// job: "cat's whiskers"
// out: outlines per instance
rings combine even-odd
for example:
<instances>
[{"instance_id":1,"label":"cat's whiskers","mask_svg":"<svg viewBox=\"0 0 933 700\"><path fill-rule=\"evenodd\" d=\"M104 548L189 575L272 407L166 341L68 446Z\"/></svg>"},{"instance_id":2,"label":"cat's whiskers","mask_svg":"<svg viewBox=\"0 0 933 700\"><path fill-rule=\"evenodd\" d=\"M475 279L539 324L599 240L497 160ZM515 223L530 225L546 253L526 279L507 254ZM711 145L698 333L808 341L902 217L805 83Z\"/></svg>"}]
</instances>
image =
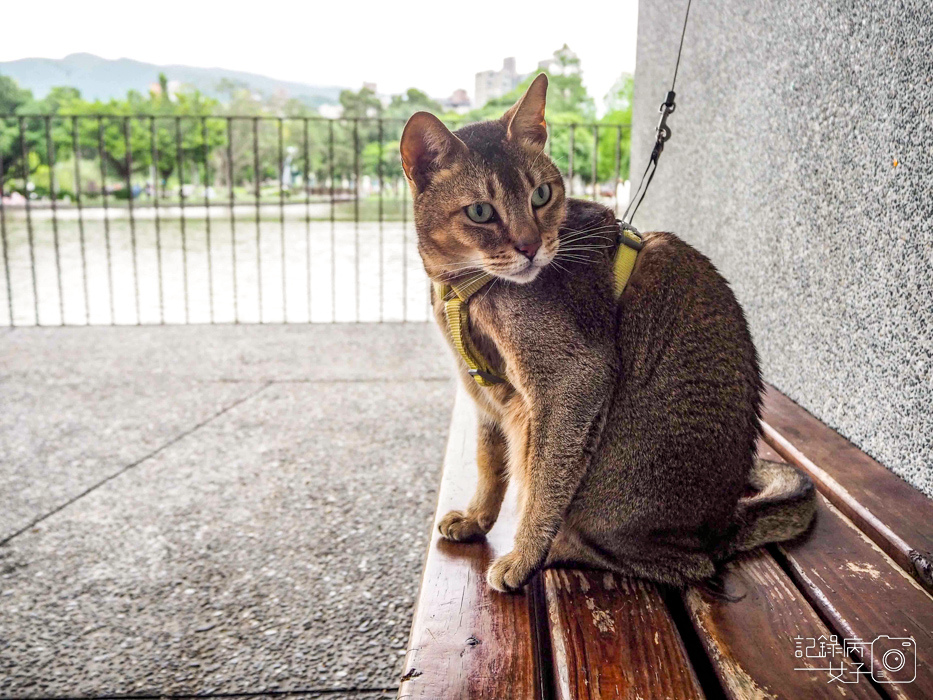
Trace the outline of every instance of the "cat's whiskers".
<instances>
[{"instance_id":1,"label":"cat's whiskers","mask_svg":"<svg viewBox=\"0 0 933 700\"><path fill-rule=\"evenodd\" d=\"M616 246L608 244L603 245L593 242L587 242L587 243L567 245L561 245L559 248L560 251L583 250L606 250L614 248Z\"/></svg>"},{"instance_id":2,"label":"cat's whiskers","mask_svg":"<svg viewBox=\"0 0 933 700\"><path fill-rule=\"evenodd\" d=\"M503 278L499 277L496 277L490 285L486 291L480 299L481 302L489 293L492 289L498 282L498 281Z\"/></svg>"},{"instance_id":3,"label":"cat's whiskers","mask_svg":"<svg viewBox=\"0 0 933 700\"><path fill-rule=\"evenodd\" d=\"M604 250L613 248L616 246L608 245L577 245L575 246L562 246L559 250L566 251L580 251L584 250L589 251Z\"/></svg>"},{"instance_id":4,"label":"cat's whiskers","mask_svg":"<svg viewBox=\"0 0 933 700\"><path fill-rule=\"evenodd\" d=\"M569 235L563 237L568 238L574 238L585 235L605 235L610 232L614 232L618 229L614 227L597 227L593 228L580 230L566 230Z\"/></svg>"},{"instance_id":5,"label":"cat's whiskers","mask_svg":"<svg viewBox=\"0 0 933 700\"><path fill-rule=\"evenodd\" d=\"M587 229L580 231L571 231L569 235L563 237L563 240L573 240L586 237L601 237L609 239L614 237L605 234L616 231L615 227L610 228L601 228Z\"/></svg>"},{"instance_id":6,"label":"cat's whiskers","mask_svg":"<svg viewBox=\"0 0 933 700\"><path fill-rule=\"evenodd\" d=\"M614 248L615 244L601 242L596 240L589 240L585 241L575 241L568 243L562 243L559 248L561 250L586 249L602 250Z\"/></svg>"},{"instance_id":7,"label":"cat's whiskers","mask_svg":"<svg viewBox=\"0 0 933 700\"><path fill-rule=\"evenodd\" d=\"M451 279L455 279L469 273L479 272L481 268L473 266L469 267L456 270L451 270L443 271L441 275L442 277Z\"/></svg>"},{"instance_id":8,"label":"cat's whiskers","mask_svg":"<svg viewBox=\"0 0 933 700\"><path fill-rule=\"evenodd\" d=\"M593 264L598 261L592 258L573 255L567 255L560 257L561 260L578 262L588 264Z\"/></svg>"},{"instance_id":9,"label":"cat's whiskers","mask_svg":"<svg viewBox=\"0 0 933 700\"><path fill-rule=\"evenodd\" d=\"M603 247L579 246L572 246L559 249L555 255L555 258L576 258L594 262L600 259L605 259L605 254L602 253Z\"/></svg>"},{"instance_id":10,"label":"cat's whiskers","mask_svg":"<svg viewBox=\"0 0 933 700\"><path fill-rule=\"evenodd\" d=\"M559 263L557 262L557 258L553 258L550 264L554 266L560 270L566 273L569 273L569 270L565 267Z\"/></svg>"},{"instance_id":11,"label":"cat's whiskers","mask_svg":"<svg viewBox=\"0 0 933 700\"><path fill-rule=\"evenodd\" d=\"M601 223L591 227L580 229L566 228L562 229L564 230L572 232L577 232L593 230L603 228L617 228L617 224Z\"/></svg>"},{"instance_id":12,"label":"cat's whiskers","mask_svg":"<svg viewBox=\"0 0 933 700\"><path fill-rule=\"evenodd\" d=\"M610 243L602 239L591 240L587 239L581 239L573 241L560 241L560 249L565 249L579 247L589 247L602 249L614 247L615 243Z\"/></svg>"},{"instance_id":13,"label":"cat's whiskers","mask_svg":"<svg viewBox=\"0 0 933 700\"><path fill-rule=\"evenodd\" d=\"M542 149L535 158L530 167L533 171L535 165L542 155L544 155L544 150Z\"/></svg>"},{"instance_id":14,"label":"cat's whiskers","mask_svg":"<svg viewBox=\"0 0 933 700\"><path fill-rule=\"evenodd\" d=\"M593 242L603 242L610 243L614 242L615 236L608 236L601 233L592 233L583 235L570 236L559 239L559 243L563 245L588 241Z\"/></svg>"},{"instance_id":15,"label":"cat's whiskers","mask_svg":"<svg viewBox=\"0 0 933 700\"><path fill-rule=\"evenodd\" d=\"M457 267L470 266L478 266L482 264L483 260L481 259L475 259L473 260L448 263L435 266L441 269Z\"/></svg>"},{"instance_id":16,"label":"cat's whiskers","mask_svg":"<svg viewBox=\"0 0 933 700\"><path fill-rule=\"evenodd\" d=\"M583 255L575 254L567 254L562 256L558 256L558 259L565 261L585 262L589 264L594 264L599 261L598 258Z\"/></svg>"},{"instance_id":17,"label":"cat's whiskers","mask_svg":"<svg viewBox=\"0 0 933 700\"><path fill-rule=\"evenodd\" d=\"M613 223L614 224L601 224L587 228L581 229L563 228L563 230L573 233L578 233L592 231L602 229L618 229L618 225Z\"/></svg>"},{"instance_id":18,"label":"cat's whiskers","mask_svg":"<svg viewBox=\"0 0 933 700\"><path fill-rule=\"evenodd\" d=\"M468 286L481 279L487 274L485 271L481 271L476 276L464 282L464 286Z\"/></svg>"},{"instance_id":19,"label":"cat's whiskers","mask_svg":"<svg viewBox=\"0 0 933 700\"><path fill-rule=\"evenodd\" d=\"M446 280L449 281L457 280L457 279L465 277L472 274L475 275L479 273L476 278L479 279L482 275L486 274L485 271L477 268L470 268L470 269L458 272L454 274L447 277Z\"/></svg>"}]
</instances>

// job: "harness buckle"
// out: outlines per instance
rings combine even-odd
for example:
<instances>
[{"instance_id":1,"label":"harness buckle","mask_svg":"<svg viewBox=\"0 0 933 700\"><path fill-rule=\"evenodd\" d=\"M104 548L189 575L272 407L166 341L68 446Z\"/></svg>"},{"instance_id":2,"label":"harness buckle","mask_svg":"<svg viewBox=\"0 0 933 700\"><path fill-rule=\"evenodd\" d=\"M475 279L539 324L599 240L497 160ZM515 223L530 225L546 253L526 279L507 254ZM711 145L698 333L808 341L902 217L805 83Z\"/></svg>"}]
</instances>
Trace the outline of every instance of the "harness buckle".
<instances>
[{"instance_id":1,"label":"harness buckle","mask_svg":"<svg viewBox=\"0 0 933 700\"><path fill-rule=\"evenodd\" d=\"M474 378L478 377L491 384L496 384L503 383L504 380L494 375L479 369L468 369L468 374Z\"/></svg>"},{"instance_id":2,"label":"harness buckle","mask_svg":"<svg viewBox=\"0 0 933 700\"><path fill-rule=\"evenodd\" d=\"M617 223L620 227L620 231L617 238L617 243L622 244L636 251L642 250L644 244L642 234L631 225L617 219Z\"/></svg>"}]
</instances>

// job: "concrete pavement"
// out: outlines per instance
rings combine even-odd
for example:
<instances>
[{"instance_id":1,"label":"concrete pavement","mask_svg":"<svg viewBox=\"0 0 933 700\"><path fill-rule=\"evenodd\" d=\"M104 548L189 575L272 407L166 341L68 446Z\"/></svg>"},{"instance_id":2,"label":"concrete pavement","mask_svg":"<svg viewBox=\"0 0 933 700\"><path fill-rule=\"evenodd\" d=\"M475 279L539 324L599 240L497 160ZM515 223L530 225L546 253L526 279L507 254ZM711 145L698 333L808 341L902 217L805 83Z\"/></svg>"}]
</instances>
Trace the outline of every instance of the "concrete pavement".
<instances>
[{"instance_id":1,"label":"concrete pavement","mask_svg":"<svg viewBox=\"0 0 933 700\"><path fill-rule=\"evenodd\" d=\"M0 335L0 617L0 697L298 693L301 697L373 698L396 687L434 506L453 393L445 352L433 328L420 324L23 329Z\"/></svg>"}]
</instances>

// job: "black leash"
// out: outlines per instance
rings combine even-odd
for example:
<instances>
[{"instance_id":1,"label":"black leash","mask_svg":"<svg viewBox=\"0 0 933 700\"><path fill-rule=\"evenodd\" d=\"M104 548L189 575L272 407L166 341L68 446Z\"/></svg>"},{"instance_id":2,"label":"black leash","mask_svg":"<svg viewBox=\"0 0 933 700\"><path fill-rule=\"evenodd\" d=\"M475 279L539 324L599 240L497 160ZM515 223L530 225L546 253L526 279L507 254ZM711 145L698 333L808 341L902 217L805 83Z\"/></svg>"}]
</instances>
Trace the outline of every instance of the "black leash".
<instances>
[{"instance_id":1,"label":"black leash","mask_svg":"<svg viewBox=\"0 0 933 700\"><path fill-rule=\"evenodd\" d=\"M661 116L656 131L656 140L647 166L643 174L638 187L631 198L622 218L624 224L630 227L636 213L652 181L656 171L659 158L665 144L671 137L671 130L667 123L667 119L675 110L675 87L692 0L688 0L671 88L659 109Z\"/></svg>"}]
</instances>

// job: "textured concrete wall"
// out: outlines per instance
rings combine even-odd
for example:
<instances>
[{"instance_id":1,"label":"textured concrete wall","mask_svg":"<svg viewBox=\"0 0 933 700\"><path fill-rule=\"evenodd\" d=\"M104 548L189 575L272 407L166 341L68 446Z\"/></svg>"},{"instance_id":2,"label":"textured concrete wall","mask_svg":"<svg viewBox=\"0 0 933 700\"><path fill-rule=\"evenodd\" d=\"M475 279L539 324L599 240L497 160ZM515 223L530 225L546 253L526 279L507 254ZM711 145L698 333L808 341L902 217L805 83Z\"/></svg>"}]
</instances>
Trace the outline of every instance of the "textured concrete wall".
<instances>
[{"instance_id":1,"label":"textured concrete wall","mask_svg":"<svg viewBox=\"0 0 933 700\"><path fill-rule=\"evenodd\" d=\"M673 230L708 255L732 284L749 317L767 380L905 479L933 497L933 49L933 5L927 0L801 0L694 0L677 86L677 110L670 120L674 134L666 148L651 191L634 222L640 228ZM641 0L635 90L633 174L639 177L650 150L659 105L670 83L686 0Z\"/></svg>"}]
</instances>

